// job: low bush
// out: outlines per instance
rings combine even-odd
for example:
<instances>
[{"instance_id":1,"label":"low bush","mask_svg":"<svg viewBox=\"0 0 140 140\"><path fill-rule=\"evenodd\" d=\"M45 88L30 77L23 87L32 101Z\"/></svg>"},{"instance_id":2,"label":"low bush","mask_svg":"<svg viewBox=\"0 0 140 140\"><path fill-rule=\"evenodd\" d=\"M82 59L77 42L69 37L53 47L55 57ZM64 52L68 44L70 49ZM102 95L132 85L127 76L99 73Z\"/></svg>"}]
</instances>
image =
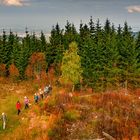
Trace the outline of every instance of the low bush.
<instances>
[{"instance_id":1,"label":"low bush","mask_svg":"<svg viewBox=\"0 0 140 140\"><path fill-rule=\"evenodd\" d=\"M71 122L71 121L75 121L79 119L80 117L80 113L76 110L68 110L68 111L64 113L64 119Z\"/></svg>"}]
</instances>

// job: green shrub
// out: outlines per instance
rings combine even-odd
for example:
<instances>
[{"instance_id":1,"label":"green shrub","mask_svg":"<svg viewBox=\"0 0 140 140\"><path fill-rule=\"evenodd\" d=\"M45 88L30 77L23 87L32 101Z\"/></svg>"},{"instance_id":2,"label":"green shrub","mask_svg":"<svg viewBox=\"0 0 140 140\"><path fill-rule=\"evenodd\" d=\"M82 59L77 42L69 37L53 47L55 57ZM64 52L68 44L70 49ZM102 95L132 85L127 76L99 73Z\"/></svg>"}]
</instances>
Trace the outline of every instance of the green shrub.
<instances>
[{"instance_id":1,"label":"green shrub","mask_svg":"<svg viewBox=\"0 0 140 140\"><path fill-rule=\"evenodd\" d=\"M43 107L44 106L44 102L42 101L39 102L39 107Z\"/></svg>"},{"instance_id":2,"label":"green shrub","mask_svg":"<svg viewBox=\"0 0 140 140\"><path fill-rule=\"evenodd\" d=\"M75 90L80 90L82 86L81 83L77 83L75 86Z\"/></svg>"},{"instance_id":3,"label":"green shrub","mask_svg":"<svg viewBox=\"0 0 140 140\"><path fill-rule=\"evenodd\" d=\"M64 118L66 120L71 121L75 121L80 118L80 115L78 111L74 110L70 110L66 112L65 111Z\"/></svg>"},{"instance_id":4,"label":"green shrub","mask_svg":"<svg viewBox=\"0 0 140 140\"><path fill-rule=\"evenodd\" d=\"M55 98L51 98L48 102L48 104L47 102L48 107L52 107L56 106L57 101L56 100Z\"/></svg>"},{"instance_id":5,"label":"green shrub","mask_svg":"<svg viewBox=\"0 0 140 140\"><path fill-rule=\"evenodd\" d=\"M72 101L73 99L73 103L80 103L81 98L77 96L73 96Z\"/></svg>"},{"instance_id":6,"label":"green shrub","mask_svg":"<svg viewBox=\"0 0 140 140\"><path fill-rule=\"evenodd\" d=\"M39 132L38 131L37 129L33 129L31 133L31 135L33 139L37 137Z\"/></svg>"},{"instance_id":7,"label":"green shrub","mask_svg":"<svg viewBox=\"0 0 140 140\"><path fill-rule=\"evenodd\" d=\"M55 135L55 131L52 129L48 129L48 136L50 137L54 137Z\"/></svg>"}]
</instances>

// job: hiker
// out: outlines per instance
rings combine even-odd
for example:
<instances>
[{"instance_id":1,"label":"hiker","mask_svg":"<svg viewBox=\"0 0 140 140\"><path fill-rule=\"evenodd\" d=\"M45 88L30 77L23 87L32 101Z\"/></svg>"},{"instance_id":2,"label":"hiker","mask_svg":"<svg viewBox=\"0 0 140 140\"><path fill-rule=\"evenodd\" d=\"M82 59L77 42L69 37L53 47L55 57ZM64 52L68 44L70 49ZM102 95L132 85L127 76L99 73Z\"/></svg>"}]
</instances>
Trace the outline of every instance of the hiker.
<instances>
[{"instance_id":1,"label":"hiker","mask_svg":"<svg viewBox=\"0 0 140 140\"><path fill-rule=\"evenodd\" d=\"M19 115L21 111L21 103L18 101L17 100L16 107L16 108L18 112L17 114Z\"/></svg>"},{"instance_id":2,"label":"hiker","mask_svg":"<svg viewBox=\"0 0 140 140\"><path fill-rule=\"evenodd\" d=\"M44 96L46 97L49 92L49 87L47 85L44 89Z\"/></svg>"},{"instance_id":3,"label":"hiker","mask_svg":"<svg viewBox=\"0 0 140 140\"><path fill-rule=\"evenodd\" d=\"M40 88L39 90L40 98L43 99L43 92Z\"/></svg>"},{"instance_id":4,"label":"hiker","mask_svg":"<svg viewBox=\"0 0 140 140\"><path fill-rule=\"evenodd\" d=\"M24 99L25 109L29 108L29 100L25 95Z\"/></svg>"},{"instance_id":5,"label":"hiker","mask_svg":"<svg viewBox=\"0 0 140 140\"><path fill-rule=\"evenodd\" d=\"M49 85L49 94L52 90L52 88L50 84Z\"/></svg>"},{"instance_id":6,"label":"hiker","mask_svg":"<svg viewBox=\"0 0 140 140\"><path fill-rule=\"evenodd\" d=\"M38 100L39 98L36 92L34 95L34 99L35 103L38 103Z\"/></svg>"},{"instance_id":7,"label":"hiker","mask_svg":"<svg viewBox=\"0 0 140 140\"><path fill-rule=\"evenodd\" d=\"M3 131L6 127L6 124L7 118L6 114L3 112L1 117L3 125Z\"/></svg>"}]
</instances>

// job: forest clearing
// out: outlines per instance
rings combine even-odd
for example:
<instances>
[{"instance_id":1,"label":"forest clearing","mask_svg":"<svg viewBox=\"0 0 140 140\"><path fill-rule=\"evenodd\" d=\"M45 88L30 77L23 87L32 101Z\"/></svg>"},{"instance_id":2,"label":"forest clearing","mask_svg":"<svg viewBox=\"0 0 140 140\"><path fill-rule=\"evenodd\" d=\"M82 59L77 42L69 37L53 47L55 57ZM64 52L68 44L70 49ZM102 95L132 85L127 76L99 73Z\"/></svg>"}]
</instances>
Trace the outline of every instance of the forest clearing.
<instances>
[{"instance_id":1,"label":"forest clearing","mask_svg":"<svg viewBox=\"0 0 140 140\"><path fill-rule=\"evenodd\" d=\"M37 81L26 81L17 83L13 83L10 79L1 78L0 81L0 113L5 112L8 119L6 129L2 131L2 122L0 128L0 138L3 140L13 139L44 140L72 140L76 139L78 140L87 139L85 140L94 139L109 139L109 137L106 137L103 132L104 132L112 136L112 139L125 140L138 140L140 135L140 123L139 119L140 115L140 90L138 89L134 91L129 91L125 95L125 89L122 89L114 91L110 91L99 93L95 93L89 89L81 91L76 91L72 93L72 96L69 95L69 90L65 87L59 87L52 83L53 90L51 95L40 101L35 105L33 97L37 89L35 85ZM25 95L30 99L30 105L28 110L25 110L23 101ZM16 109L16 103L19 99L22 105L21 113L18 117Z\"/></svg>"}]
</instances>

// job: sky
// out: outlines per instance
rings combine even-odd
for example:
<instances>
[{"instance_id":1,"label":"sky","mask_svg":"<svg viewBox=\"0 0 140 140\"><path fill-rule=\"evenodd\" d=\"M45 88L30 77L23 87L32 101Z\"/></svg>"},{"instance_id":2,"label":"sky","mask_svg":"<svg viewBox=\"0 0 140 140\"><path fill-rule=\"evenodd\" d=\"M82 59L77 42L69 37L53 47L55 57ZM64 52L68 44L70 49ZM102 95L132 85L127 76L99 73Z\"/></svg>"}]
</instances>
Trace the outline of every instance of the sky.
<instances>
[{"instance_id":1,"label":"sky","mask_svg":"<svg viewBox=\"0 0 140 140\"><path fill-rule=\"evenodd\" d=\"M37 31L42 30L46 32L50 32L52 28L53 25L56 25L57 21L61 28L63 28L66 24L67 19L70 23L74 23L74 24L78 30L79 28L80 22L87 23L88 23L91 15L93 17L93 21L96 23L97 19L99 19L101 23L102 27L104 24L106 19L108 18L112 24L113 23L117 28L119 24L123 27L124 22L127 21L128 25L131 26L133 31L140 31L140 0L0 0L0 30L5 29L11 29L14 31L20 31L25 30L26 26L29 30Z\"/></svg>"}]
</instances>

